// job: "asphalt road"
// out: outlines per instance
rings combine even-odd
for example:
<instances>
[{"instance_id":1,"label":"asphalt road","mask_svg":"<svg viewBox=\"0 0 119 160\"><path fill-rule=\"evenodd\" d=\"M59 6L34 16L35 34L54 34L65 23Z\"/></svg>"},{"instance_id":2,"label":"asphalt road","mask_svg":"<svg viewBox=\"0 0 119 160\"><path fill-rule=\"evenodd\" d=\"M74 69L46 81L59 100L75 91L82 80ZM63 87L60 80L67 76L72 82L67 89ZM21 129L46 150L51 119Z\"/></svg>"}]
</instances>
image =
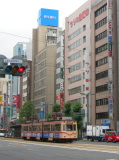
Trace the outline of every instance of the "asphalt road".
<instances>
[{"instance_id":1,"label":"asphalt road","mask_svg":"<svg viewBox=\"0 0 119 160\"><path fill-rule=\"evenodd\" d=\"M99 145L95 144L98 142L91 144L86 143L86 141L82 141L70 144L71 143L51 143L39 142L19 140L14 139L0 138L0 160L48 160L46 159L51 160L119 160L119 144L118 142L118 146L112 146L104 145L103 141L99 144L103 143L103 145Z\"/></svg>"}]
</instances>

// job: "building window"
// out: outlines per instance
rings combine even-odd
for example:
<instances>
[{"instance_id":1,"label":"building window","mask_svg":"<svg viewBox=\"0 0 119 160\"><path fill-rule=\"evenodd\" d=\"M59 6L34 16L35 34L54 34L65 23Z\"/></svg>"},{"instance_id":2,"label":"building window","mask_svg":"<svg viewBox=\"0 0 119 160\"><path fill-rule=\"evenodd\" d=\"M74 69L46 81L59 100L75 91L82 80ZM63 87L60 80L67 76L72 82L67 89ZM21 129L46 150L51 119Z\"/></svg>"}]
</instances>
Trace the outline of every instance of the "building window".
<instances>
[{"instance_id":1,"label":"building window","mask_svg":"<svg viewBox=\"0 0 119 160\"><path fill-rule=\"evenodd\" d=\"M74 65L69 68L69 73L73 72L82 68L83 66L83 62L80 62Z\"/></svg>"},{"instance_id":2,"label":"building window","mask_svg":"<svg viewBox=\"0 0 119 160\"><path fill-rule=\"evenodd\" d=\"M80 28L74 32L70 35L68 36L69 40L71 40L77 36L82 33L82 28Z\"/></svg>"},{"instance_id":3,"label":"building window","mask_svg":"<svg viewBox=\"0 0 119 160\"><path fill-rule=\"evenodd\" d=\"M56 68L60 68L60 62L56 64Z\"/></svg>"},{"instance_id":4,"label":"building window","mask_svg":"<svg viewBox=\"0 0 119 160\"><path fill-rule=\"evenodd\" d=\"M108 57L106 57L97 61L96 62L96 67L98 67L107 63L108 63Z\"/></svg>"},{"instance_id":5,"label":"building window","mask_svg":"<svg viewBox=\"0 0 119 160\"><path fill-rule=\"evenodd\" d=\"M103 45L97 48L96 47L95 53L97 54L106 50L107 50L108 46L107 43Z\"/></svg>"},{"instance_id":6,"label":"building window","mask_svg":"<svg viewBox=\"0 0 119 160\"><path fill-rule=\"evenodd\" d=\"M107 30L99 34L95 37L95 40L96 42L106 37L107 35Z\"/></svg>"},{"instance_id":7,"label":"building window","mask_svg":"<svg viewBox=\"0 0 119 160\"><path fill-rule=\"evenodd\" d=\"M98 9L95 13L95 17L99 16L101 14L105 11L107 10L107 4L105 4L105 5Z\"/></svg>"},{"instance_id":8,"label":"building window","mask_svg":"<svg viewBox=\"0 0 119 160\"><path fill-rule=\"evenodd\" d=\"M108 117L109 119L108 112L103 112L101 113L96 113L96 119L108 119Z\"/></svg>"},{"instance_id":9,"label":"building window","mask_svg":"<svg viewBox=\"0 0 119 160\"><path fill-rule=\"evenodd\" d=\"M97 74L96 75L96 80L101 79L107 77L108 77L108 70L101 72Z\"/></svg>"},{"instance_id":10,"label":"building window","mask_svg":"<svg viewBox=\"0 0 119 160\"><path fill-rule=\"evenodd\" d=\"M57 48L61 47L61 42L58 42L57 44Z\"/></svg>"},{"instance_id":11,"label":"building window","mask_svg":"<svg viewBox=\"0 0 119 160\"><path fill-rule=\"evenodd\" d=\"M83 26L83 31L87 30L86 29L86 25Z\"/></svg>"},{"instance_id":12,"label":"building window","mask_svg":"<svg viewBox=\"0 0 119 160\"><path fill-rule=\"evenodd\" d=\"M86 48L83 48L83 54L84 56L86 52Z\"/></svg>"},{"instance_id":13,"label":"building window","mask_svg":"<svg viewBox=\"0 0 119 160\"><path fill-rule=\"evenodd\" d=\"M99 86L96 87L96 93L103 92L103 91L107 91L108 89L108 85L106 84Z\"/></svg>"},{"instance_id":14,"label":"building window","mask_svg":"<svg viewBox=\"0 0 119 160\"><path fill-rule=\"evenodd\" d=\"M105 105L109 104L108 103L108 99L106 98L102 99L100 99L96 100L96 106Z\"/></svg>"},{"instance_id":15,"label":"building window","mask_svg":"<svg viewBox=\"0 0 119 160\"><path fill-rule=\"evenodd\" d=\"M83 52L81 50L75 53L69 57L67 58L69 58L69 62L73 61L73 60L77 59L83 55Z\"/></svg>"},{"instance_id":16,"label":"building window","mask_svg":"<svg viewBox=\"0 0 119 160\"><path fill-rule=\"evenodd\" d=\"M87 42L86 41L86 36L84 36L83 39L83 43Z\"/></svg>"},{"instance_id":17,"label":"building window","mask_svg":"<svg viewBox=\"0 0 119 160\"><path fill-rule=\"evenodd\" d=\"M69 90L69 95L71 95L76 94L81 92L81 86L75 88L73 88Z\"/></svg>"},{"instance_id":18,"label":"building window","mask_svg":"<svg viewBox=\"0 0 119 160\"><path fill-rule=\"evenodd\" d=\"M80 75L77 75L68 79L70 84L73 83L78 82L76 81L81 81L83 78L83 74L78 74Z\"/></svg>"},{"instance_id":19,"label":"building window","mask_svg":"<svg viewBox=\"0 0 119 160\"><path fill-rule=\"evenodd\" d=\"M95 29L97 29L106 24L107 22L107 17L103 19L102 20L95 24Z\"/></svg>"},{"instance_id":20,"label":"building window","mask_svg":"<svg viewBox=\"0 0 119 160\"><path fill-rule=\"evenodd\" d=\"M69 51L70 51L76 48L82 44L82 38L78 40L69 46L68 45Z\"/></svg>"}]
</instances>

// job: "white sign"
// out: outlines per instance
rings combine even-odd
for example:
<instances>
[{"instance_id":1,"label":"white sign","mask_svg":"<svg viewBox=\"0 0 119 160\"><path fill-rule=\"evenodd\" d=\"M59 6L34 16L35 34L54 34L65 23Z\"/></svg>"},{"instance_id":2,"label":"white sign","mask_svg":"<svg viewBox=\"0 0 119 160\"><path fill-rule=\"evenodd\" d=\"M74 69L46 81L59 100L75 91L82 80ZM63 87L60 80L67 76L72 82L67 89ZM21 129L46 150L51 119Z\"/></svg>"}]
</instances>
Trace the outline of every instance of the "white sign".
<instances>
[{"instance_id":1,"label":"white sign","mask_svg":"<svg viewBox=\"0 0 119 160\"><path fill-rule=\"evenodd\" d=\"M14 59L4 59L4 63L22 63L22 60Z\"/></svg>"},{"instance_id":2,"label":"white sign","mask_svg":"<svg viewBox=\"0 0 119 160\"><path fill-rule=\"evenodd\" d=\"M44 15L44 18L51 19L56 19L56 17L54 16Z\"/></svg>"}]
</instances>

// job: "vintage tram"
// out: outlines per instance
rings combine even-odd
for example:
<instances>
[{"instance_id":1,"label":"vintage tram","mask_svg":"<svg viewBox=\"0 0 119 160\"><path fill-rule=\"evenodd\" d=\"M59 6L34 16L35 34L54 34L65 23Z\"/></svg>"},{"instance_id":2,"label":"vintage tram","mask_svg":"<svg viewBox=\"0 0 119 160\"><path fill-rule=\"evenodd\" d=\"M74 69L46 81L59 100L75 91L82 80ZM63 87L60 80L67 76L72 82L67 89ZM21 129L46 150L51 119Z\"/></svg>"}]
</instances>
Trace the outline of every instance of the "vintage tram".
<instances>
[{"instance_id":1,"label":"vintage tram","mask_svg":"<svg viewBox=\"0 0 119 160\"><path fill-rule=\"evenodd\" d=\"M36 140L45 141L62 142L70 142L70 143L76 140L77 140L78 133L77 130L77 122L72 120L57 120L55 121L50 121L40 122L21 124L21 138L26 139Z\"/></svg>"}]
</instances>

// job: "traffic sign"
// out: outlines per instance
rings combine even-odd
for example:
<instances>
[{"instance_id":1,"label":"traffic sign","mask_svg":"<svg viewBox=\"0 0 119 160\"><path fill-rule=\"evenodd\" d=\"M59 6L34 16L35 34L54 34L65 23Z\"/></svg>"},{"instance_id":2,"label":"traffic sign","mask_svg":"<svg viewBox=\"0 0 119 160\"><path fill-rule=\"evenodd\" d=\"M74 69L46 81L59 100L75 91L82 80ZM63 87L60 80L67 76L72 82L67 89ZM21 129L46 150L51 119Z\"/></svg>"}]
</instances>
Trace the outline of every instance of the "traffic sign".
<instances>
[{"instance_id":1,"label":"traffic sign","mask_svg":"<svg viewBox=\"0 0 119 160\"><path fill-rule=\"evenodd\" d=\"M4 59L4 63L22 63L22 60L14 59Z\"/></svg>"}]
</instances>

